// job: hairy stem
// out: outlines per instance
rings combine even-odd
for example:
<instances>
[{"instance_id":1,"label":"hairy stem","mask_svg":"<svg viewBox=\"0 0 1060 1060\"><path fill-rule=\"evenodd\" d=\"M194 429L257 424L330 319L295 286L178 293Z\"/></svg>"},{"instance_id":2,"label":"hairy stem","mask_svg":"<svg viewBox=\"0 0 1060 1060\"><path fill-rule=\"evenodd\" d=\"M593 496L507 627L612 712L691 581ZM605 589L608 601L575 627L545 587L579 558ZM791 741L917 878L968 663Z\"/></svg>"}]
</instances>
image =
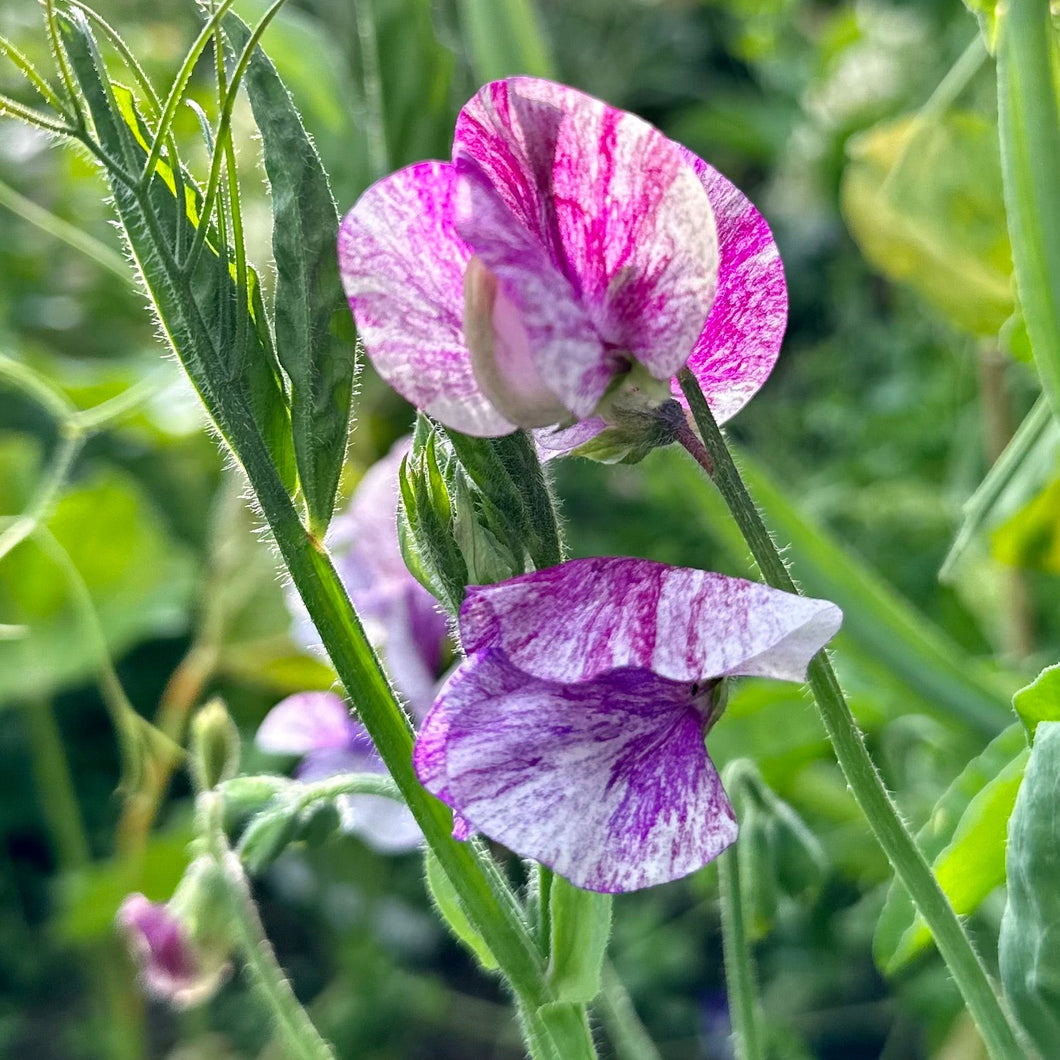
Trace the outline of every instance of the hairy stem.
<instances>
[{"instance_id":1,"label":"hairy stem","mask_svg":"<svg viewBox=\"0 0 1060 1060\"><path fill-rule=\"evenodd\" d=\"M1021 1060L1025 1055L1008 1016L968 936L925 859L899 815L870 756L825 652L819 653L809 665L808 682L839 765L875 837L928 926L994 1060ZM775 588L794 593L798 590L737 470L722 434L692 373L685 367L677 376L716 471L713 479L739 527L765 581Z\"/></svg>"},{"instance_id":2,"label":"hairy stem","mask_svg":"<svg viewBox=\"0 0 1060 1060\"><path fill-rule=\"evenodd\" d=\"M718 860L722 934L726 980L736 1060L764 1060L765 1055L759 1033L759 1012L756 995L754 963L749 939L745 930L738 861L735 849L731 849Z\"/></svg>"}]
</instances>

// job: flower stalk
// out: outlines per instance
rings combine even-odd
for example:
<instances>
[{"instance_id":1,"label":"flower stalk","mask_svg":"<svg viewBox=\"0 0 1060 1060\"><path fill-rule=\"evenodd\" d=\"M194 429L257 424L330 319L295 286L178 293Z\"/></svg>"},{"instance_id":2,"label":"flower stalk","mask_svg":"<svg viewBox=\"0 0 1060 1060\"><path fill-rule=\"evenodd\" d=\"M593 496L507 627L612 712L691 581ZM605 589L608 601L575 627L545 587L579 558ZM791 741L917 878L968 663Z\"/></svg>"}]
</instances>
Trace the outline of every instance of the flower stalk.
<instances>
[{"instance_id":1,"label":"flower stalk","mask_svg":"<svg viewBox=\"0 0 1060 1060\"><path fill-rule=\"evenodd\" d=\"M764 1060L765 1055L759 1033L759 1011L756 995L754 965L750 942L745 927L737 849L732 849L719 858L719 889L724 959L729 1006L736 1060Z\"/></svg>"},{"instance_id":2,"label":"flower stalk","mask_svg":"<svg viewBox=\"0 0 1060 1060\"><path fill-rule=\"evenodd\" d=\"M870 756L827 656L822 651L810 663L807 680L841 770L875 837L928 926L993 1060L1020 1060L1026 1053L969 937L900 816ZM799 592L747 489L694 375L685 368L677 376L716 471L713 479L739 527L766 583L792 593Z\"/></svg>"},{"instance_id":3,"label":"flower stalk","mask_svg":"<svg viewBox=\"0 0 1060 1060\"><path fill-rule=\"evenodd\" d=\"M199 805L209 850L220 870L231 915L229 923L233 941L243 961L256 993L273 1018L277 1036L283 1044L283 1055L294 1060L336 1060L332 1048L319 1033L297 999L277 960L260 919L240 859L229 846L223 830L223 806L219 792L207 791L199 794Z\"/></svg>"}]
</instances>

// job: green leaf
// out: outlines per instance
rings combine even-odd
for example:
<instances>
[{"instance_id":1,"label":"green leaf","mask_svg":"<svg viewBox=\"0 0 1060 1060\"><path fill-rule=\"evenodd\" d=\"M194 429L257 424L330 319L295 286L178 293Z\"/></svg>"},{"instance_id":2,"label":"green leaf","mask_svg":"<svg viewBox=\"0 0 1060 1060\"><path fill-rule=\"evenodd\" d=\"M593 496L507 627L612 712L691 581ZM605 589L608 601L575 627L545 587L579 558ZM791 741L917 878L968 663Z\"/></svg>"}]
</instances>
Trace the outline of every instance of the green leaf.
<instances>
[{"instance_id":1,"label":"green leaf","mask_svg":"<svg viewBox=\"0 0 1060 1060\"><path fill-rule=\"evenodd\" d=\"M551 937L548 977L557 1001L588 1003L600 993L602 968L611 932L612 895L580 890L561 876L555 874L549 892Z\"/></svg>"},{"instance_id":2,"label":"green leaf","mask_svg":"<svg viewBox=\"0 0 1060 1060\"><path fill-rule=\"evenodd\" d=\"M1010 565L1060 574L1060 478L1056 478L1018 511L994 530L991 536L991 549L996 558Z\"/></svg>"},{"instance_id":3,"label":"green leaf","mask_svg":"<svg viewBox=\"0 0 1060 1060\"><path fill-rule=\"evenodd\" d=\"M1013 699L1013 705L1033 741L1039 723L1060 721L1060 662L1044 669L1032 683L1016 693Z\"/></svg>"},{"instance_id":4,"label":"green leaf","mask_svg":"<svg viewBox=\"0 0 1060 1060\"><path fill-rule=\"evenodd\" d=\"M192 270L176 255L177 246L190 247L197 231L186 200L181 209L172 191L173 170L162 160L143 191L137 186L137 175L146 161L146 129L127 91L111 84L89 25L75 8L60 20L64 42L102 147L108 157L104 167L113 192L114 207L165 334L226 440L232 438L236 419L250 422L267 446L273 463L290 492L296 482L289 414L282 382L267 336L267 323L262 319L253 274L249 277L250 290L238 290L227 248L219 248L208 238ZM185 189L194 188L190 176L181 171Z\"/></svg>"},{"instance_id":5,"label":"green leaf","mask_svg":"<svg viewBox=\"0 0 1060 1060\"><path fill-rule=\"evenodd\" d=\"M997 43L998 116L1005 197L1017 288L1038 372L1056 418L1060 421L1060 200L1056 193L1056 176L1060 169L1060 103L1058 99L1058 40L1052 26L1050 0L1024 0L1006 5L998 22Z\"/></svg>"},{"instance_id":6,"label":"green leaf","mask_svg":"<svg viewBox=\"0 0 1060 1060\"><path fill-rule=\"evenodd\" d=\"M146 637L177 632L185 627L194 583L194 563L189 553L175 542L133 478L114 468L98 471L61 499L47 525L82 575L92 597L110 653L115 658ZM26 637L0 641L0 699L46 695L90 677L100 664L92 639L85 634L79 614L70 602L66 579L32 539L22 542L0 565L0 611L6 623L29 627ZM0 477L0 498L7 494L12 484Z\"/></svg>"},{"instance_id":7,"label":"green leaf","mask_svg":"<svg viewBox=\"0 0 1060 1060\"><path fill-rule=\"evenodd\" d=\"M518 74L526 74L549 78L555 76L547 45L541 31L533 0L460 0L460 15L464 36L468 43L473 70L479 81L490 81Z\"/></svg>"},{"instance_id":8,"label":"green leaf","mask_svg":"<svg viewBox=\"0 0 1060 1060\"><path fill-rule=\"evenodd\" d=\"M1044 1058L1060 1056L1060 888L1056 887L1060 874L1060 799L1060 722L1041 722L1009 826L1007 855L1008 899L1000 930L999 949L1001 980L1011 1008Z\"/></svg>"},{"instance_id":9,"label":"green leaf","mask_svg":"<svg viewBox=\"0 0 1060 1060\"><path fill-rule=\"evenodd\" d=\"M843 175L842 208L849 227L866 257L892 280L908 284L957 326L978 335L995 337L1013 313L1012 264L1003 200L1000 161L995 128L985 119L971 112L951 111L941 116L904 118L880 124L848 141L848 162Z\"/></svg>"},{"instance_id":10,"label":"green leaf","mask_svg":"<svg viewBox=\"0 0 1060 1060\"><path fill-rule=\"evenodd\" d=\"M1022 726L1013 725L988 745L986 749L966 766L936 805L926 825L918 833L917 842L927 858L932 861L935 874L958 914L969 915L1005 878L1005 841L1006 827L1027 762L1028 751ZM931 944L931 934L917 915L907 892L896 880L891 886L874 938L874 955L880 968L891 975Z\"/></svg>"},{"instance_id":11,"label":"green leaf","mask_svg":"<svg viewBox=\"0 0 1060 1060\"><path fill-rule=\"evenodd\" d=\"M498 963L484 940L471 924L460 902L456 891L432 850L428 846L425 850L425 878L429 895L436 909L457 940L464 944L473 954L484 969L490 971L498 968Z\"/></svg>"},{"instance_id":12,"label":"green leaf","mask_svg":"<svg viewBox=\"0 0 1060 1060\"><path fill-rule=\"evenodd\" d=\"M963 506L963 520L939 572L940 581L949 581L953 568L979 529L1000 518L1000 510L1009 503L1012 496L1024 496L1039 482L1043 465L1053 466L1055 455L1060 446L1060 424L1052 416L1048 402L1043 398L1039 398L990 470Z\"/></svg>"},{"instance_id":13,"label":"green leaf","mask_svg":"<svg viewBox=\"0 0 1060 1060\"><path fill-rule=\"evenodd\" d=\"M979 22L981 31L988 48L993 53L996 47L997 37L997 0L964 0L965 5L976 17Z\"/></svg>"},{"instance_id":14,"label":"green leaf","mask_svg":"<svg viewBox=\"0 0 1060 1060\"><path fill-rule=\"evenodd\" d=\"M265 167L270 182L273 213L273 252L277 271L274 318L276 351L291 384L291 415L295 455L312 531L321 539L331 517L347 442L355 365L351 320L339 278L336 245L338 215L328 180L316 150L287 89L270 60L259 46L253 53L244 80L256 123L261 133ZM250 38L249 29L236 15L227 15L224 30L240 51Z\"/></svg>"}]
</instances>

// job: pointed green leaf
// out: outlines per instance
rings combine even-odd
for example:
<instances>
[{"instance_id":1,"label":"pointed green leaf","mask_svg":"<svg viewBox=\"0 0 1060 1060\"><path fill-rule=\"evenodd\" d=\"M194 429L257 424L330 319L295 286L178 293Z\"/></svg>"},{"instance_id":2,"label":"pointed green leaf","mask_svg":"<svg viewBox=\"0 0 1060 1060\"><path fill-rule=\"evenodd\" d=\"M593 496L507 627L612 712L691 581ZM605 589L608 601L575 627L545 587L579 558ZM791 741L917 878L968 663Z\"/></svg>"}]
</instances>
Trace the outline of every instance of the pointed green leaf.
<instances>
[{"instance_id":1,"label":"pointed green leaf","mask_svg":"<svg viewBox=\"0 0 1060 1060\"><path fill-rule=\"evenodd\" d=\"M174 194L174 175L166 160L161 160L145 190L138 189L135 176L147 160L145 127L127 91L111 84L87 22L76 9L60 20L65 46L102 145L109 157L105 167L120 224L166 336L226 440L231 437L235 420L254 425L289 491L296 481L287 398L267 341L262 338L268 326L251 312L253 303L261 306L253 290L256 278L250 277L251 290L238 290L227 248L219 248L208 237L192 271L176 255L178 228L182 247L190 247L197 229L186 200L181 209ZM181 171L185 189L195 188L189 176Z\"/></svg>"},{"instance_id":2,"label":"pointed green leaf","mask_svg":"<svg viewBox=\"0 0 1060 1060\"><path fill-rule=\"evenodd\" d=\"M1028 766L1009 825L1007 857L1008 901L1001 925L999 949L1001 979L1011 1007L1044 1058L1060 1056L1060 889L1057 885L1060 874L1060 722L1048 721L1040 723Z\"/></svg>"},{"instance_id":3,"label":"pointed green leaf","mask_svg":"<svg viewBox=\"0 0 1060 1060\"><path fill-rule=\"evenodd\" d=\"M338 215L327 177L318 154L289 93L271 61L258 46L251 57L244 82L261 136L273 207L273 250L277 272L274 321L277 355L291 382L291 415L296 460L312 531L321 538L330 520L347 442L355 364L351 319L339 280L336 245ZM225 31L237 49L243 49L250 36L247 26L231 13L225 19Z\"/></svg>"},{"instance_id":4,"label":"pointed green leaf","mask_svg":"<svg viewBox=\"0 0 1060 1060\"><path fill-rule=\"evenodd\" d=\"M612 895L581 890L557 874L553 879L549 892L551 932L549 982L558 1001L588 1003L600 992L602 968L611 932Z\"/></svg>"},{"instance_id":5,"label":"pointed green leaf","mask_svg":"<svg viewBox=\"0 0 1060 1060\"><path fill-rule=\"evenodd\" d=\"M1013 705L1033 740L1039 723L1047 721L1052 722L1060 721L1060 662L1044 669L1032 683L1016 693L1013 699Z\"/></svg>"},{"instance_id":6,"label":"pointed green leaf","mask_svg":"<svg viewBox=\"0 0 1060 1060\"><path fill-rule=\"evenodd\" d=\"M428 893L436 909L457 940L464 944L474 955L482 967L488 971L495 970L499 965L480 934L471 924L460 902L456 891L432 850L428 846L425 850L425 876Z\"/></svg>"},{"instance_id":7,"label":"pointed green leaf","mask_svg":"<svg viewBox=\"0 0 1060 1060\"><path fill-rule=\"evenodd\" d=\"M984 898L1005 880L1005 830L1027 762L1028 752L1022 727L1014 724L966 766L937 804L917 840L956 911L963 916L975 911ZM931 935L917 915L907 892L896 880L891 887L874 936L874 953L878 966L890 975L924 950L931 943Z\"/></svg>"}]
</instances>

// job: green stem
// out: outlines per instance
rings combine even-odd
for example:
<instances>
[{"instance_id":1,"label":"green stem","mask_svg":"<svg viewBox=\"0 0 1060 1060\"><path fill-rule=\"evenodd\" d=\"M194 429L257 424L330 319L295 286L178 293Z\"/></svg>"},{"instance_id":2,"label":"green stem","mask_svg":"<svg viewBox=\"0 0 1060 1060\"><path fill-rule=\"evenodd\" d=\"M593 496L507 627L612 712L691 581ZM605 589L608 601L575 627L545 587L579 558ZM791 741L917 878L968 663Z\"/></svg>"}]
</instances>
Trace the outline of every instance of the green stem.
<instances>
[{"instance_id":1,"label":"green stem","mask_svg":"<svg viewBox=\"0 0 1060 1060\"><path fill-rule=\"evenodd\" d=\"M58 864L65 872L84 868L91 860L90 849L68 762L52 704L47 698L26 701L25 716L41 808L54 844Z\"/></svg>"},{"instance_id":2,"label":"green stem","mask_svg":"<svg viewBox=\"0 0 1060 1060\"><path fill-rule=\"evenodd\" d=\"M819 653L810 663L807 679L832 747L851 791L862 810L873 833L928 926L994 1060L1022 1060L1025 1055L1003 1007L971 942L925 859L901 819L871 759L825 652ZM684 367L677 376L715 468L714 481L741 531L765 581L775 588L794 593L798 591L737 470L722 434L692 373Z\"/></svg>"},{"instance_id":3,"label":"green stem","mask_svg":"<svg viewBox=\"0 0 1060 1060\"><path fill-rule=\"evenodd\" d=\"M602 971L602 989L595 1005L602 1018L619 1060L662 1060L661 1055L645 1029L621 980L611 963L605 960Z\"/></svg>"},{"instance_id":4,"label":"green stem","mask_svg":"<svg viewBox=\"0 0 1060 1060\"><path fill-rule=\"evenodd\" d=\"M119 253L81 229L71 224L22 195L5 182L0 181L0 205L54 238L79 251L131 287L135 286L130 276L127 263Z\"/></svg>"},{"instance_id":5,"label":"green stem","mask_svg":"<svg viewBox=\"0 0 1060 1060\"><path fill-rule=\"evenodd\" d=\"M1005 197L1017 287L1038 371L1056 418L1060 421L1060 198L1057 194L1057 175L1060 171L1060 115L1054 71L1050 0L1012 0L999 15L997 59L999 122Z\"/></svg>"},{"instance_id":6,"label":"green stem","mask_svg":"<svg viewBox=\"0 0 1060 1060\"><path fill-rule=\"evenodd\" d=\"M317 1030L296 997L278 962L260 919L241 863L229 846L223 830L221 801L216 792L205 792L199 796L207 824L209 848L220 869L227 888L231 911L230 926L234 941L259 999L272 1016L277 1036L283 1046L283 1055L291 1060L335 1060L335 1053Z\"/></svg>"},{"instance_id":7,"label":"green stem","mask_svg":"<svg viewBox=\"0 0 1060 1060\"><path fill-rule=\"evenodd\" d=\"M754 963L749 939L745 930L738 861L735 849L731 849L718 860L723 949L729 1005L736 1060L763 1060L764 1053L759 1033L759 1012L756 995Z\"/></svg>"}]
</instances>

